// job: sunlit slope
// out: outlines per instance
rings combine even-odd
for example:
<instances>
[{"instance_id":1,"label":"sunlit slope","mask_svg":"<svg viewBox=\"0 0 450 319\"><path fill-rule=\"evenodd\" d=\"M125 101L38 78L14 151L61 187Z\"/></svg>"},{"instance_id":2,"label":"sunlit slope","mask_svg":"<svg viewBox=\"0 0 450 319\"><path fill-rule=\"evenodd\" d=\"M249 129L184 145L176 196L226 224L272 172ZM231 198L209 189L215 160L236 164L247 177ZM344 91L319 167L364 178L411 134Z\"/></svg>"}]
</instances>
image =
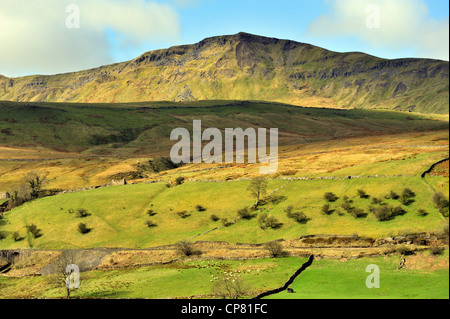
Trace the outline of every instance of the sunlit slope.
<instances>
[{"instance_id":1,"label":"sunlit slope","mask_svg":"<svg viewBox=\"0 0 450 319\"><path fill-rule=\"evenodd\" d=\"M423 59L407 59L387 60L356 52L348 53L337 53L308 44L241 33L234 35L209 38L196 44L179 46L148 52L133 60L78 72L46 76L36 75L17 78L0 77L0 100L20 101L87 102L187 101L200 100L255 100L276 101L305 106L339 107L346 108L382 108L431 113L448 113L449 93L449 65L446 61Z\"/></svg>"}]
</instances>

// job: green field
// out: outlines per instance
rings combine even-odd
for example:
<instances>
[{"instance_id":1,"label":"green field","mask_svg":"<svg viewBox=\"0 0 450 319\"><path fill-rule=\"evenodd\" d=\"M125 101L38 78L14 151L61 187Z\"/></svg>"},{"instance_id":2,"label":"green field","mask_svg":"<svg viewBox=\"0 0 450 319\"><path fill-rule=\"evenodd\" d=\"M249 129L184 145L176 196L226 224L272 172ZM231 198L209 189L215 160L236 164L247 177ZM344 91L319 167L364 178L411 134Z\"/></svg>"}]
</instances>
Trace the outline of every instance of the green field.
<instances>
[{"instance_id":1,"label":"green field","mask_svg":"<svg viewBox=\"0 0 450 319\"><path fill-rule=\"evenodd\" d=\"M200 296L213 299L212 289L215 279L220 277L224 271L238 273L248 287L246 298L254 296L260 291L280 287L306 259L293 257L287 258L238 261L218 261L210 260L181 262L165 266L155 266L121 270L93 271L81 274L81 288L72 294L76 298L164 298ZM396 255L387 258L381 257L345 261L318 259L293 282L294 295L283 292L269 297L285 299L289 298L302 299L316 298L327 299L362 299L366 298L375 299L387 298L406 299L445 299L449 298L448 269L397 269L400 258ZM59 298L64 295L64 290L56 285L51 275L40 277L24 277L20 278L0 277L0 298L33 298L40 297ZM377 264L380 268L380 289L368 289L365 285L366 278L369 274L364 271L369 264ZM435 257L434 264L448 257L448 251L444 256Z\"/></svg>"}]
</instances>

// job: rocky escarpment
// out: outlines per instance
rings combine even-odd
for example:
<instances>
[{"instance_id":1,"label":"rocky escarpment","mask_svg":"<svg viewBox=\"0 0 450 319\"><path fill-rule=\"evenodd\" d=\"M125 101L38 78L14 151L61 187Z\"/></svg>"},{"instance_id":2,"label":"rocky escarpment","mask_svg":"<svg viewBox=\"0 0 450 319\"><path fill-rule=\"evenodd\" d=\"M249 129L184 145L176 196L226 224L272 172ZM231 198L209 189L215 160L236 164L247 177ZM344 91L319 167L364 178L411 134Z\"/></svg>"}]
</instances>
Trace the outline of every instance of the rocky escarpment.
<instances>
[{"instance_id":1,"label":"rocky escarpment","mask_svg":"<svg viewBox=\"0 0 450 319\"><path fill-rule=\"evenodd\" d=\"M351 108L379 108L434 113L448 113L449 77L449 64L445 61L425 59L405 59L387 60L356 52L350 53L334 52L303 43L240 33L235 35L208 38L192 45L185 45L148 52L130 61L78 72L47 76L32 76L17 78L0 77L0 100L21 101L84 102L115 102L213 100L255 100L278 101L299 105Z\"/></svg>"}]
</instances>

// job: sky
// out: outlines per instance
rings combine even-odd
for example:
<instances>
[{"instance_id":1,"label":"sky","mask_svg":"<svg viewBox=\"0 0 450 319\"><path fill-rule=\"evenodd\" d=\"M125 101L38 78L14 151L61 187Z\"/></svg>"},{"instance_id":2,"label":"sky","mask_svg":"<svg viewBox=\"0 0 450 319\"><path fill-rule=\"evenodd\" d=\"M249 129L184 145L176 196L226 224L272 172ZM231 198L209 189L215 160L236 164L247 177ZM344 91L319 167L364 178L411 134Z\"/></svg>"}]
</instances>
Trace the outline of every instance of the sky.
<instances>
[{"instance_id":1,"label":"sky","mask_svg":"<svg viewBox=\"0 0 450 319\"><path fill-rule=\"evenodd\" d=\"M71 72L134 59L145 52L177 45L196 43L207 37L244 32L313 44L331 50L341 52L358 51L388 59L413 57L449 60L449 0L444 0L0 0L0 74L11 77L39 74L53 74Z\"/></svg>"}]
</instances>

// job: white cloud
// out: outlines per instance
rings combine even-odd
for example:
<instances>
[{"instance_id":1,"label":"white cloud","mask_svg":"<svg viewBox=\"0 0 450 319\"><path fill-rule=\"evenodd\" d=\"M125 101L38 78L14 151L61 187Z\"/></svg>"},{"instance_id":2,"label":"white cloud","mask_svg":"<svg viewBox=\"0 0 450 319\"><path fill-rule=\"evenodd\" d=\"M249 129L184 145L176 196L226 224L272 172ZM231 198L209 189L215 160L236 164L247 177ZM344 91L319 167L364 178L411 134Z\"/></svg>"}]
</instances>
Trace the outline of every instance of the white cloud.
<instances>
[{"instance_id":1,"label":"white cloud","mask_svg":"<svg viewBox=\"0 0 450 319\"><path fill-rule=\"evenodd\" d=\"M357 37L361 40L377 48L385 48L392 51L408 48L415 50L417 56L449 60L449 20L436 20L431 17L426 3L422 0L332 0L325 0L331 13L320 16L309 25L308 32L311 36L332 37ZM374 19L379 15L379 28L375 27Z\"/></svg>"},{"instance_id":2,"label":"white cloud","mask_svg":"<svg viewBox=\"0 0 450 319\"><path fill-rule=\"evenodd\" d=\"M73 71L94 67L114 62L110 51L118 45L111 42L107 35L106 30L112 31L123 49L137 47L153 41L175 40L179 37L180 27L178 15L172 6L152 1L134 0L0 0L0 74L11 76L39 73L44 74L49 74ZM66 19L71 13L65 11L68 4L77 4L80 10L80 28L70 29L66 27Z\"/></svg>"}]
</instances>

